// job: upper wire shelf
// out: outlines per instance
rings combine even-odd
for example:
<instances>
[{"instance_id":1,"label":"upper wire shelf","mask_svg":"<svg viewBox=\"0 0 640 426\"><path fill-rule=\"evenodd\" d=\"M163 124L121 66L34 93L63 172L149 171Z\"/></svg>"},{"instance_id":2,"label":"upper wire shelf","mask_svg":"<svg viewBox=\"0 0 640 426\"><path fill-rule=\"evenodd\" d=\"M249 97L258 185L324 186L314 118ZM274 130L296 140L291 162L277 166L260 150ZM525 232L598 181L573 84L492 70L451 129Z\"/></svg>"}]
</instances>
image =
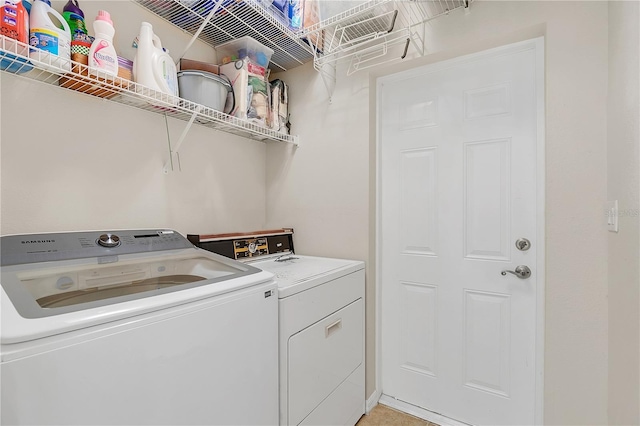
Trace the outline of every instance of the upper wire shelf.
<instances>
[{"instance_id":1,"label":"upper wire shelf","mask_svg":"<svg viewBox=\"0 0 640 426\"><path fill-rule=\"evenodd\" d=\"M424 37L420 30L425 23L463 7L468 7L470 0L370 0L361 3L343 12L322 20L316 24L304 29L299 35L305 39L312 41L315 67L319 69L326 64L333 64L339 60L349 59L356 69L364 69L362 60L370 61L372 51L380 51L380 55L373 53L376 57L386 53L392 44L406 44L404 55L410 41L415 45L420 54L424 54Z\"/></svg>"},{"instance_id":2,"label":"upper wire shelf","mask_svg":"<svg viewBox=\"0 0 640 426\"><path fill-rule=\"evenodd\" d=\"M274 51L270 62L274 71L285 71L313 60L314 56L311 46L287 26L287 19L275 6L256 0L222 0L217 11L213 15L198 37L215 48L221 44L248 35ZM197 32L212 10L216 7L218 0L133 0L139 5L193 35Z\"/></svg>"},{"instance_id":3,"label":"upper wire shelf","mask_svg":"<svg viewBox=\"0 0 640 426\"><path fill-rule=\"evenodd\" d=\"M306 27L298 31L291 30L286 17L268 0L132 0L145 8L196 37L215 47L223 43L248 35L274 51L271 61L271 68L276 71L284 71L311 61L321 76L330 96L335 86L336 62L347 61L349 65L348 74L401 59L406 57L409 47L413 46L419 55L425 55L425 24L430 21L460 8L467 8L472 0L320 0L305 2L304 21Z\"/></svg>"},{"instance_id":4,"label":"upper wire shelf","mask_svg":"<svg viewBox=\"0 0 640 426\"><path fill-rule=\"evenodd\" d=\"M1 66L5 73L12 73L20 77L106 99L143 110L189 122L195 122L205 127L259 141L278 141L299 145L298 136L289 135L267 128L247 120L242 120L205 106L174 96L157 91L124 78L113 77L100 70L90 70L97 75L89 75L89 68L85 65L53 55L0 35L0 54Z\"/></svg>"}]
</instances>

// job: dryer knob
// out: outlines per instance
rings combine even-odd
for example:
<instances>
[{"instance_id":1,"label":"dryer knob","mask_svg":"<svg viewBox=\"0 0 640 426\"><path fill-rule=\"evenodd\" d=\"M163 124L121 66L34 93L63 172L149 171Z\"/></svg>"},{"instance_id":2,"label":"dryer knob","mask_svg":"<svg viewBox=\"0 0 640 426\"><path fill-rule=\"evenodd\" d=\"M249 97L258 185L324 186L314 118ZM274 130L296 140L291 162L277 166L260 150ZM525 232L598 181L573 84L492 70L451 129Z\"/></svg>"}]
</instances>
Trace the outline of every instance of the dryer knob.
<instances>
[{"instance_id":1,"label":"dryer knob","mask_svg":"<svg viewBox=\"0 0 640 426\"><path fill-rule=\"evenodd\" d=\"M115 247L120 245L120 238L116 235L108 233L107 234L103 234L98 238L97 243L102 246L105 247L110 248Z\"/></svg>"}]
</instances>

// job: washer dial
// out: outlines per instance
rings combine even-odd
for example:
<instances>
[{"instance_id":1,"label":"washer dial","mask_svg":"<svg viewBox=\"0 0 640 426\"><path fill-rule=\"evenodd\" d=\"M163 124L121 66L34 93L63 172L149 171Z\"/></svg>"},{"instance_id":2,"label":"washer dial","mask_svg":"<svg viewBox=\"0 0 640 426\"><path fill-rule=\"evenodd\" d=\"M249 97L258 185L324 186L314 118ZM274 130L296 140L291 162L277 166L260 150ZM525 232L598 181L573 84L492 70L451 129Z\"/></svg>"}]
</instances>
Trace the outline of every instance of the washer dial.
<instances>
[{"instance_id":1,"label":"washer dial","mask_svg":"<svg viewBox=\"0 0 640 426\"><path fill-rule=\"evenodd\" d=\"M117 235L109 233L106 233L101 235L100 236L97 240L97 243L101 246L109 248L118 247L121 243L120 239Z\"/></svg>"}]
</instances>

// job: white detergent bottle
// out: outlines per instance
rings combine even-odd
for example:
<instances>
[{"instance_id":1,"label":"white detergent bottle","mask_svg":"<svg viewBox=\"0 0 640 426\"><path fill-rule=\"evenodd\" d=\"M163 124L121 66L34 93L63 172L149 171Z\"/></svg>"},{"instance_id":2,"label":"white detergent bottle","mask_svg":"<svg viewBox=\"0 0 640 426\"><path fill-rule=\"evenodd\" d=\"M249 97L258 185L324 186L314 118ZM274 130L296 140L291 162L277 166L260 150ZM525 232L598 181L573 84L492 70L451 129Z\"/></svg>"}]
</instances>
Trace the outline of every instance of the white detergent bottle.
<instances>
[{"instance_id":1,"label":"white detergent bottle","mask_svg":"<svg viewBox=\"0 0 640 426\"><path fill-rule=\"evenodd\" d=\"M138 45L136 54L133 62L133 77L135 82L157 91L174 96L178 97L177 69L172 59L169 55L162 47L161 41L153 32L152 25L146 22L142 22L138 39ZM177 98L169 101L172 103L177 103Z\"/></svg>"},{"instance_id":2,"label":"white detergent bottle","mask_svg":"<svg viewBox=\"0 0 640 426\"><path fill-rule=\"evenodd\" d=\"M99 10L96 18L93 24L95 38L90 48L88 61L89 73L93 75L101 75L100 71L114 77L118 75L118 60L116 52L113 46L113 38L115 31L109 13L103 10Z\"/></svg>"},{"instance_id":3,"label":"white detergent bottle","mask_svg":"<svg viewBox=\"0 0 640 426\"><path fill-rule=\"evenodd\" d=\"M69 25L63 17L57 11L52 8L49 0L35 0L31 6L30 17L29 45L38 49L31 49L29 56L34 60L40 62L39 66L52 71L57 72L61 69L65 71L71 71L70 49L71 37ZM55 17L63 28L60 28L52 21L51 16Z\"/></svg>"}]
</instances>

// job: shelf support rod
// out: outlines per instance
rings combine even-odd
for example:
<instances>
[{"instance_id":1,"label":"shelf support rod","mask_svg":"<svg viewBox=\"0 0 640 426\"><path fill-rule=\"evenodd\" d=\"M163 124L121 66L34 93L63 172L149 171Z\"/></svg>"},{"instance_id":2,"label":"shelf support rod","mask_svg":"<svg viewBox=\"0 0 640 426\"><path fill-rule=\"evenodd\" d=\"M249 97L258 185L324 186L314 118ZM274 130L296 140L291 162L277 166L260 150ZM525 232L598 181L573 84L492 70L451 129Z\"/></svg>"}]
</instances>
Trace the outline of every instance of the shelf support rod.
<instances>
[{"instance_id":1,"label":"shelf support rod","mask_svg":"<svg viewBox=\"0 0 640 426\"><path fill-rule=\"evenodd\" d=\"M208 24L220 7L223 1L224 0L217 0L214 6L204 20L183 51L181 55L180 55L176 64L176 66L180 59L184 56L194 43L204 29Z\"/></svg>"},{"instance_id":2,"label":"shelf support rod","mask_svg":"<svg viewBox=\"0 0 640 426\"><path fill-rule=\"evenodd\" d=\"M169 160L165 164L163 170L166 175L170 171L168 170L174 171L173 158L174 154L176 155L178 162L179 169L181 170L181 165L179 160L179 156L178 152L188 133L193 123L201 110L201 106L198 106L191 116L177 142L174 149L171 145L171 141L168 132L169 148ZM167 121L167 117L165 114L165 121ZM167 133L168 131L168 121L167 123Z\"/></svg>"}]
</instances>

